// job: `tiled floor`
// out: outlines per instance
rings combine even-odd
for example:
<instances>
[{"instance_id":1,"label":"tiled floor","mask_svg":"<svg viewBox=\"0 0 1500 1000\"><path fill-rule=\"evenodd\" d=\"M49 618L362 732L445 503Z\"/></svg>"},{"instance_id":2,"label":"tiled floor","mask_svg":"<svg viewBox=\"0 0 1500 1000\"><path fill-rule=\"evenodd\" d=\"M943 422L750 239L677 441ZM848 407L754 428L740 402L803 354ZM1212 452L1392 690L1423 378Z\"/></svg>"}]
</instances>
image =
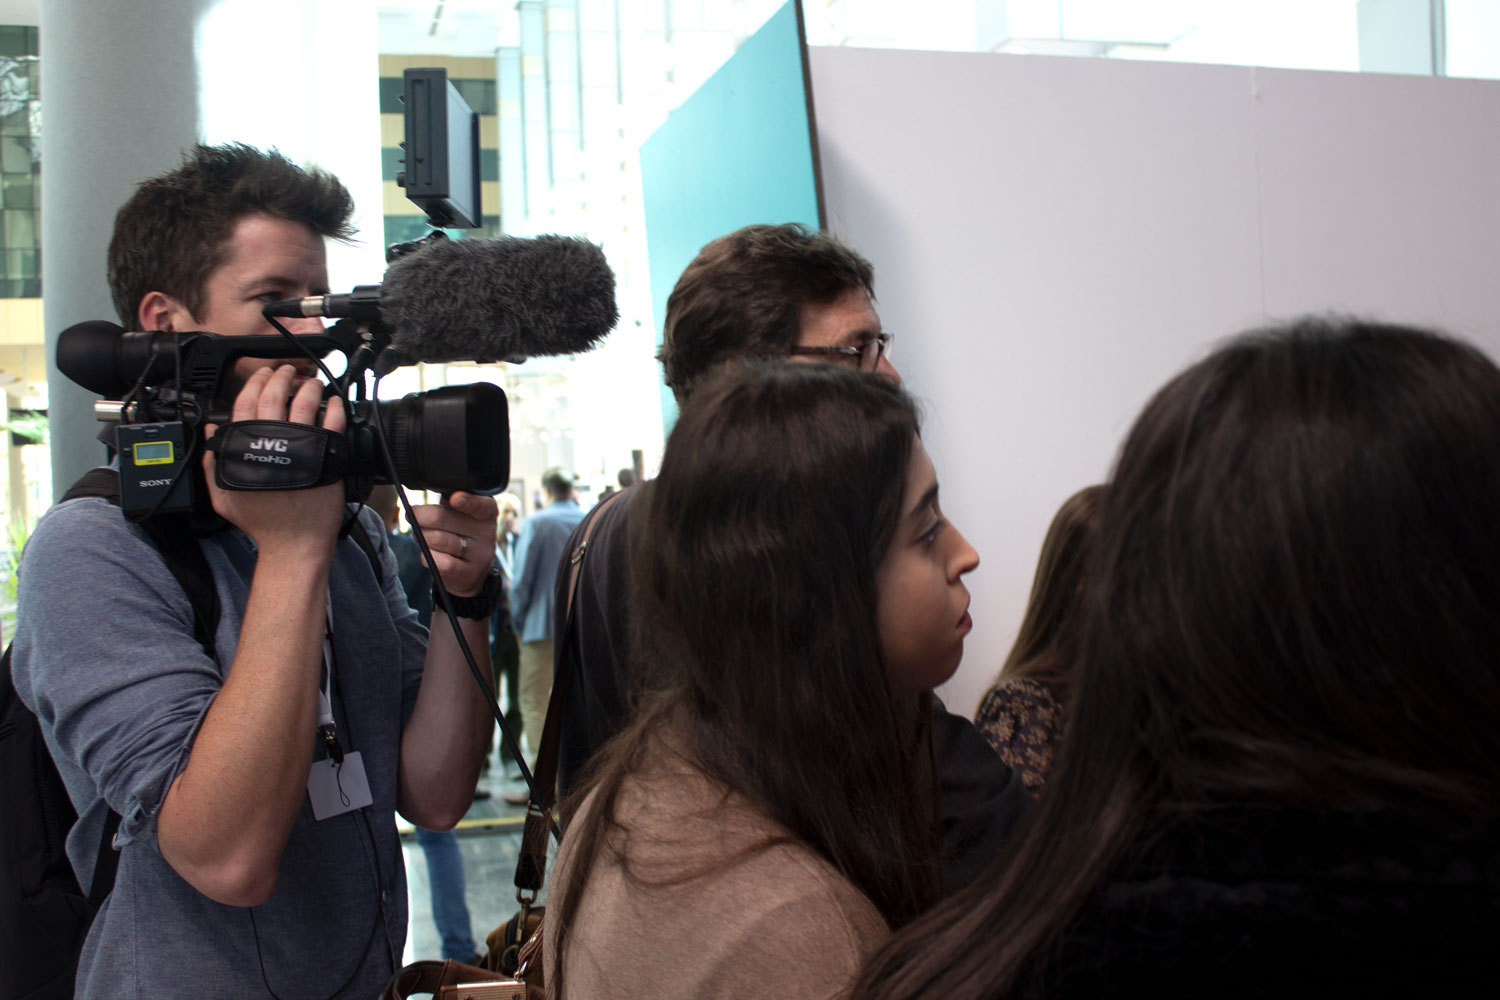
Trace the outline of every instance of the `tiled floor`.
<instances>
[{"instance_id":1,"label":"tiled floor","mask_svg":"<svg viewBox=\"0 0 1500 1000\"><path fill-rule=\"evenodd\" d=\"M466 880L465 899L470 915L472 935L481 953L485 948L485 935L515 914L518 908L514 879L524 808L504 803L502 793L523 791L524 785L518 780L504 780L498 765L492 761L491 776L481 778L480 788L491 793L490 799L475 802L458 828ZM439 940L433 921L425 858L413 834L403 833L402 844L406 862L410 920L403 962L442 958Z\"/></svg>"}]
</instances>

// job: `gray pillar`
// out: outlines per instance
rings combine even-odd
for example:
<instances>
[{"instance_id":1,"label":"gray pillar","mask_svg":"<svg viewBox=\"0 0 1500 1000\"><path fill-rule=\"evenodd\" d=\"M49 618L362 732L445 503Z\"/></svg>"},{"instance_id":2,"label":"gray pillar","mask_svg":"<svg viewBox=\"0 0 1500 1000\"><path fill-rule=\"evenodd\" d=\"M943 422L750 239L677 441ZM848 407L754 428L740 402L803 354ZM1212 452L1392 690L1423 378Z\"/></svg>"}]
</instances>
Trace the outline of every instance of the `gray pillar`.
<instances>
[{"instance_id":1,"label":"gray pillar","mask_svg":"<svg viewBox=\"0 0 1500 1000\"><path fill-rule=\"evenodd\" d=\"M41 8L39 36L43 90L42 169L42 265L53 493L55 498L104 456L91 406L96 397L58 373L54 359L58 332L75 323L96 318L117 321L106 282L106 255L115 213L140 180L167 171L180 163L182 150L199 140L199 119L195 35L196 21L217 0L132 0L128 3L100 3L95 0L45 0Z\"/></svg>"}]
</instances>

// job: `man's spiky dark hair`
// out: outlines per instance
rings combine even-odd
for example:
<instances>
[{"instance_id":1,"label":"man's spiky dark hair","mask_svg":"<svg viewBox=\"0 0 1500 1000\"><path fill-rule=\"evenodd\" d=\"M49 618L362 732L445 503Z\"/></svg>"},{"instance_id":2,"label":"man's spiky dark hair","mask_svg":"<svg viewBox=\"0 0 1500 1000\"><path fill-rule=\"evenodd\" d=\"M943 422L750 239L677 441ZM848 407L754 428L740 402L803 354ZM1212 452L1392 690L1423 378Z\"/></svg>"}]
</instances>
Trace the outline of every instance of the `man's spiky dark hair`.
<instances>
[{"instance_id":1,"label":"man's spiky dark hair","mask_svg":"<svg viewBox=\"0 0 1500 1000\"><path fill-rule=\"evenodd\" d=\"M219 146L198 145L185 155L182 167L142 183L117 215L108 256L108 278L114 305L126 329L134 329L139 303L149 291L160 291L180 300L194 316L202 309L207 277L224 262L227 242L240 218L257 213L304 224L324 238L348 239L352 234L353 197L335 176L319 169L302 169L275 150L266 153L242 143Z\"/></svg>"}]
</instances>

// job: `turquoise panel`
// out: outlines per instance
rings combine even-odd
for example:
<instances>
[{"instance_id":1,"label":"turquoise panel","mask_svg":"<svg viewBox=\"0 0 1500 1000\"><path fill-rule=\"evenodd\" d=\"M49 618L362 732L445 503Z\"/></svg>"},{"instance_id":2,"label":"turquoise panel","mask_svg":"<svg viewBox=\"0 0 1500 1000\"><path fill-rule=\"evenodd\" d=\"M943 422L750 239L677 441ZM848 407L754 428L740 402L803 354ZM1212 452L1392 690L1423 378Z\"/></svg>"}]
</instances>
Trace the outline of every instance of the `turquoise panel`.
<instances>
[{"instance_id":1,"label":"turquoise panel","mask_svg":"<svg viewBox=\"0 0 1500 1000\"><path fill-rule=\"evenodd\" d=\"M797 14L792 1L778 11L640 147L651 286L658 345L667 297L684 268L706 242L748 224L799 222L818 229L819 207ZM677 410L671 392L662 385L664 422L670 429Z\"/></svg>"}]
</instances>

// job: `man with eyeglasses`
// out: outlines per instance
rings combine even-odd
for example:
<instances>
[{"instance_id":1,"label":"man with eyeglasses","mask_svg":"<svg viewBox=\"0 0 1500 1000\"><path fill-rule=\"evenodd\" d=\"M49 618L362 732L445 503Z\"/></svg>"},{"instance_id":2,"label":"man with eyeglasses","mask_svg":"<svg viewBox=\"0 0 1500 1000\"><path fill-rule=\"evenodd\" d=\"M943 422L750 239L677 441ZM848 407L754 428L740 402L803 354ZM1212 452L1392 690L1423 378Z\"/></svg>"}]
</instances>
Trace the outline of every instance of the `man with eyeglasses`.
<instances>
[{"instance_id":1,"label":"man with eyeglasses","mask_svg":"<svg viewBox=\"0 0 1500 1000\"><path fill-rule=\"evenodd\" d=\"M849 358L862 371L888 370L894 373L894 367L889 360L893 334L882 332L864 340L861 345L826 345L798 344L791 349L790 354L794 357L806 357L834 362Z\"/></svg>"},{"instance_id":2,"label":"man with eyeglasses","mask_svg":"<svg viewBox=\"0 0 1500 1000\"><path fill-rule=\"evenodd\" d=\"M830 235L790 224L748 226L706 244L684 271L668 299L659 359L679 404L686 401L700 385L728 367L752 359L788 358L802 362L843 364L900 378L890 359L891 335L882 331L873 300L873 269L868 261ZM628 714L628 517L633 504L651 487L649 483L619 495L595 518L577 580L571 636L567 636L568 589L572 574L569 560L583 538L584 526L572 533L558 575L554 605L555 677L569 676L569 689L564 703L559 782L564 796L593 752L622 726ZM942 792L944 886L951 891L978 875L1027 807L1030 797L971 722L939 708L933 723Z\"/></svg>"}]
</instances>

